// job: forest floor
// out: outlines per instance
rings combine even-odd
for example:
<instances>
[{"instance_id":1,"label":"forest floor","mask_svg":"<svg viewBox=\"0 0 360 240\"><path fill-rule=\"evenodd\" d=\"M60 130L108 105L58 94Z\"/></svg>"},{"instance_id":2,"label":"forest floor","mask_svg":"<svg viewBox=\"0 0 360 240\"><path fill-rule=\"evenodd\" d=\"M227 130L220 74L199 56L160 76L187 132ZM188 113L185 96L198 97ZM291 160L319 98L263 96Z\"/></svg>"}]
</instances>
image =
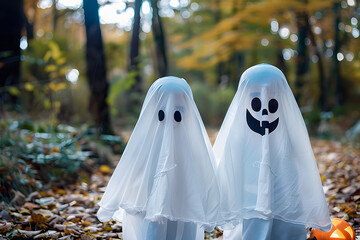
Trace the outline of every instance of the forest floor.
<instances>
[{"instance_id":1,"label":"forest floor","mask_svg":"<svg viewBox=\"0 0 360 240\"><path fill-rule=\"evenodd\" d=\"M40 239L122 239L122 228L121 223L114 221L102 223L97 220L96 215L98 208L98 203L112 174L113 168L106 165L96 166L90 178L60 188L55 186L45 191L37 191L25 196L18 191L10 204L0 203L0 239L21 239L25 238ZM322 140L312 139L312 145L318 164L331 216L346 219L352 226L360 240L360 151L349 144L343 144L339 142ZM216 231L206 234L206 238L215 239L222 239L220 231ZM212 142L216 135L216 131L209 131ZM113 159L115 163L121 157L114 154ZM127 139L130 133L126 132L122 134ZM91 167L91 159L87 162Z\"/></svg>"}]
</instances>

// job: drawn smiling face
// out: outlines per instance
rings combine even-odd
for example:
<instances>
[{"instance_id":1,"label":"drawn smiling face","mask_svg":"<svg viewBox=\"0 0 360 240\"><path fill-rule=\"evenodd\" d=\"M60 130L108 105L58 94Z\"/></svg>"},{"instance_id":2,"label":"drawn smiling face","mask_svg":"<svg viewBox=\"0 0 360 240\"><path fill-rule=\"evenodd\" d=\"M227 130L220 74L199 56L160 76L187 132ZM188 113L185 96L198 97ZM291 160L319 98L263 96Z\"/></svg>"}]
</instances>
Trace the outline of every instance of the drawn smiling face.
<instances>
[{"instance_id":1,"label":"drawn smiling face","mask_svg":"<svg viewBox=\"0 0 360 240\"><path fill-rule=\"evenodd\" d=\"M277 118L273 121L272 122L266 121L261 121L257 119L250 113L249 109L246 109L246 117L247 123L250 129L255 132L263 136L264 136L266 132L265 130L266 128L269 130L269 134L274 131L277 127L279 122L279 118ZM263 116L276 113L278 109L278 102L275 98L270 99L263 109L262 108L262 104L261 100L257 97L254 97L251 102L251 107L254 112L260 112L261 110L261 115ZM267 104L267 109L266 107Z\"/></svg>"}]
</instances>

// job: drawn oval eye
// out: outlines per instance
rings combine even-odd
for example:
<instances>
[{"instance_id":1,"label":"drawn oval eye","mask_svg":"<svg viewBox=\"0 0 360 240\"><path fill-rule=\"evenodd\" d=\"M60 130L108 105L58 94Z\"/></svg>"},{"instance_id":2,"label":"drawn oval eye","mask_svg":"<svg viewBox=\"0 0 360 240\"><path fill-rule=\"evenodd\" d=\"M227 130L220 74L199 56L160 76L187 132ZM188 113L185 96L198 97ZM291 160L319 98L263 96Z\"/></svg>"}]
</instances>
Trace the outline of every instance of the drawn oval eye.
<instances>
[{"instance_id":1,"label":"drawn oval eye","mask_svg":"<svg viewBox=\"0 0 360 240\"><path fill-rule=\"evenodd\" d=\"M181 113L179 111L175 111L174 116L174 118L176 122L180 122L182 120Z\"/></svg>"},{"instance_id":2,"label":"drawn oval eye","mask_svg":"<svg viewBox=\"0 0 360 240\"><path fill-rule=\"evenodd\" d=\"M269 101L269 105L268 108L270 113L275 113L277 111L278 107L278 101L276 99L272 99Z\"/></svg>"},{"instance_id":3,"label":"drawn oval eye","mask_svg":"<svg viewBox=\"0 0 360 240\"><path fill-rule=\"evenodd\" d=\"M159 121L163 121L165 116L163 109L162 111L161 109L158 113L158 117Z\"/></svg>"},{"instance_id":4,"label":"drawn oval eye","mask_svg":"<svg viewBox=\"0 0 360 240\"><path fill-rule=\"evenodd\" d=\"M261 109L261 100L258 98L253 98L252 102L251 103L252 109L256 112L260 111Z\"/></svg>"}]
</instances>

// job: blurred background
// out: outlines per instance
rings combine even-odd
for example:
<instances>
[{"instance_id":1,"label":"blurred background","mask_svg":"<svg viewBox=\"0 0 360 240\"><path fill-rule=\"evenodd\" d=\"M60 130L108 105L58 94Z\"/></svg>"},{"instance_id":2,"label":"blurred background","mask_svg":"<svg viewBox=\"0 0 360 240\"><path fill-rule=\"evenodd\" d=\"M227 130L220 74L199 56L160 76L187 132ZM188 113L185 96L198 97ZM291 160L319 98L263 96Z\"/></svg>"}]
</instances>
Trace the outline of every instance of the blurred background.
<instances>
[{"instance_id":1,"label":"blurred background","mask_svg":"<svg viewBox=\"0 0 360 240\"><path fill-rule=\"evenodd\" d=\"M110 133L123 127L132 128L136 122L144 97L150 84L159 77L170 75L185 78L192 87L196 102L206 125L218 128L235 93L240 76L250 66L261 63L273 64L284 71L312 134L341 135L360 119L358 103L360 99L360 45L358 23L360 8L355 0L340 1L328 0L290 0L285 2L278 0L249 1L231 0L72 0L14 0L0 2L0 108L1 118L25 118L39 120L50 119L55 121L77 125L85 123L101 132Z\"/></svg>"}]
</instances>

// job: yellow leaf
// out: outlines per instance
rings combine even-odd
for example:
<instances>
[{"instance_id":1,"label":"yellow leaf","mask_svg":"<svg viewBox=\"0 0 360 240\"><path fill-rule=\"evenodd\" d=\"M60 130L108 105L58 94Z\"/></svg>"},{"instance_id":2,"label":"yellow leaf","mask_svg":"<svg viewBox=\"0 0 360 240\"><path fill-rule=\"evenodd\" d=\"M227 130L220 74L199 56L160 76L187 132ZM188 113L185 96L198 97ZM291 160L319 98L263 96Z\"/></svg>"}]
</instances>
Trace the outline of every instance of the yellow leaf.
<instances>
[{"instance_id":1,"label":"yellow leaf","mask_svg":"<svg viewBox=\"0 0 360 240\"><path fill-rule=\"evenodd\" d=\"M51 151L56 153L60 153L60 151L58 147L57 146L53 146Z\"/></svg>"},{"instance_id":2,"label":"yellow leaf","mask_svg":"<svg viewBox=\"0 0 360 240\"><path fill-rule=\"evenodd\" d=\"M33 85L30 83L25 83L24 87L25 89L25 90L29 91L33 91L34 89L34 85Z\"/></svg>"},{"instance_id":3,"label":"yellow leaf","mask_svg":"<svg viewBox=\"0 0 360 240\"><path fill-rule=\"evenodd\" d=\"M44 102L44 108L46 109L50 109L51 107L51 103L49 99L45 99Z\"/></svg>"},{"instance_id":4,"label":"yellow leaf","mask_svg":"<svg viewBox=\"0 0 360 240\"><path fill-rule=\"evenodd\" d=\"M63 82L58 84L57 85L57 91L60 90L65 89L67 86L67 84Z\"/></svg>"},{"instance_id":5,"label":"yellow leaf","mask_svg":"<svg viewBox=\"0 0 360 240\"><path fill-rule=\"evenodd\" d=\"M63 57L58 59L57 58L56 63L59 65L61 65L65 63L66 61L67 60Z\"/></svg>"},{"instance_id":6,"label":"yellow leaf","mask_svg":"<svg viewBox=\"0 0 360 240\"><path fill-rule=\"evenodd\" d=\"M47 51L47 52L44 57L45 58L43 58L45 62L48 62L51 56L51 51Z\"/></svg>"},{"instance_id":7,"label":"yellow leaf","mask_svg":"<svg viewBox=\"0 0 360 240\"><path fill-rule=\"evenodd\" d=\"M109 167L106 165L101 165L100 167L100 171L105 174L111 173L109 172L111 171L110 167Z\"/></svg>"},{"instance_id":8,"label":"yellow leaf","mask_svg":"<svg viewBox=\"0 0 360 240\"><path fill-rule=\"evenodd\" d=\"M96 240L96 237L89 232L86 232L85 235L88 235L95 238Z\"/></svg>"},{"instance_id":9,"label":"yellow leaf","mask_svg":"<svg viewBox=\"0 0 360 240\"><path fill-rule=\"evenodd\" d=\"M112 229L110 225L105 225L105 227L103 229L106 231L112 231Z\"/></svg>"},{"instance_id":10,"label":"yellow leaf","mask_svg":"<svg viewBox=\"0 0 360 240\"><path fill-rule=\"evenodd\" d=\"M53 91L59 91L66 88L67 84L63 82L61 83L55 84L57 83L52 82L48 84L49 89Z\"/></svg>"},{"instance_id":11,"label":"yellow leaf","mask_svg":"<svg viewBox=\"0 0 360 240\"><path fill-rule=\"evenodd\" d=\"M57 59L61 56L61 52L58 44L52 41L49 42L49 47L51 50L52 55L53 59L57 60L55 59Z\"/></svg>"},{"instance_id":12,"label":"yellow leaf","mask_svg":"<svg viewBox=\"0 0 360 240\"><path fill-rule=\"evenodd\" d=\"M48 64L45 68L45 71L50 72L56 71L57 70L57 66L53 64L49 65Z\"/></svg>"},{"instance_id":13,"label":"yellow leaf","mask_svg":"<svg viewBox=\"0 0 360 240\"><path fill-rule=\"evenodd\" d=\"M63 195L64 195L68 192L66 190L62 189L58 189L56 190L58 194Z\"/></svg>"},{"instance_id":14,"label":"yellow leaf","mask_svg":"<svg viewBox=\"0 0 360 240\"><path fill-rule=\"evenodd\" d=\"M20 91L15 87L11 86L7 88L9 93L14 96L18 96L20 93Z\"/></svg>"},{"instance_id":15,"label":"yellow leaf","mask_svg":"<svg viewBox=\"0 0 360 240\"><path fill-rule=\"evenodd\" d=\"M64 67L63 67L59 70L59 74L63 76L65 75L68 70L68 68Z\"/></svg>"},{"instance_id":16,"label":"yellow leaf","mask_svg":"<svg viewBox=\"0 0 360 240\"><path fill-rule=\"evenodd\" d=\"M56 84L52 82L51 81L48 85L49 89L53 91L55 91L56 87Z\"/></svg>"},{"instance_id":17,"label":"yellow leaf","mask_svg":"<svg viewBox=\"0 0 360 240\"><path fill-rule=\"evenodd\" d=\"M83 221L85 222L81 222L81 225L86 226L90 226L94 224L88 221Z\"/></svg>"},{"instance_id":18,"label":"yellow leaf","mask_svg":"<svg viewBox=\"0 0 360 240\"><path fill-rule=\"evenodd\" d=\"M30 143L34 141L33 140L31 136L26 136L26 139L25 137L26 142Z\"/></svg>"}]
</instances>

